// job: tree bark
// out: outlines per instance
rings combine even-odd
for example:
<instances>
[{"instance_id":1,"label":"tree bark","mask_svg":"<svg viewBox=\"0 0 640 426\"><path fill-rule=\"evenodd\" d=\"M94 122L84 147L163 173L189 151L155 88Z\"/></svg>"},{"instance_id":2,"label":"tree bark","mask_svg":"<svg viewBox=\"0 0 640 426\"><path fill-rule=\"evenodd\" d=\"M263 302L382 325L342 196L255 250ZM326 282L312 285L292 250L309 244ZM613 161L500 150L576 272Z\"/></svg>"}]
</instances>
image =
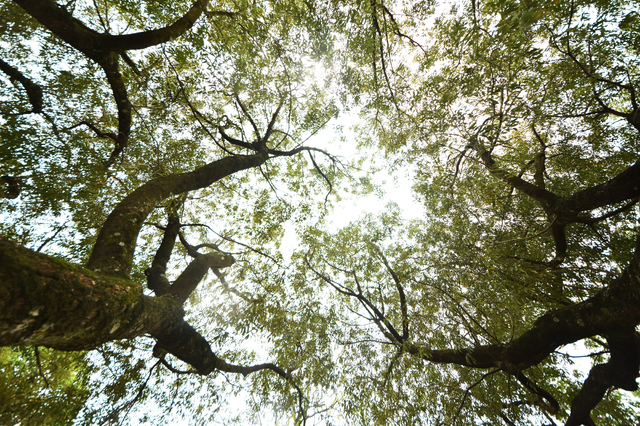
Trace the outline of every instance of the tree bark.
<instances>
[{"instance_id":1,"label":"tree bark","mask_svg":"<svg viewBox=\"0 0 640 426\"><path fill-rule=\"evenodd\" d=\"M99 272L128 277L132 266L134 252L138 235L145 219L161 201L174 195L207 187L219 180L236 172L258 166L264 163L268 158L267 153L257 153L250 155L236 155L226 157L201 167L192 172L156 178L146 183L127 196L111 213L101 230L88 263L88 268Z\"/></svg>"},{"instance_id":2,"label":"tree bark","mask_svg":"<svg viewBox=\"0 0 640 426\"><path fill-rule=\"evenodd\" d=\"M183 320L184 313L181 302L172 297L150 297L143 295L141 286L127 279L99 274L65 261L34 252L4 239L0 239L0 346L42 346L67 351L92 350L110 341L129 339L148 334L155 338L160 346L181 360L190 364L201 374L207 374L216 369L231 371L232 367L214 354L205 338Z\"/></svg>"},{"instance_id":3,"label":"tree bark","mask_svg":"<svg viewBox=\"0 0 640 426\"><path fill-rule=\"evenodd\" d=\"M21 345L35 345L70 351L94 349L109 341L132 338L145 334L158 334L166 324L182 318L183 312L180 303L170 298L144 296L140 285L126 279L98 274L65 261L34 252L4 239L0 239L0 346Z\"/></svg>"}]
</instances>

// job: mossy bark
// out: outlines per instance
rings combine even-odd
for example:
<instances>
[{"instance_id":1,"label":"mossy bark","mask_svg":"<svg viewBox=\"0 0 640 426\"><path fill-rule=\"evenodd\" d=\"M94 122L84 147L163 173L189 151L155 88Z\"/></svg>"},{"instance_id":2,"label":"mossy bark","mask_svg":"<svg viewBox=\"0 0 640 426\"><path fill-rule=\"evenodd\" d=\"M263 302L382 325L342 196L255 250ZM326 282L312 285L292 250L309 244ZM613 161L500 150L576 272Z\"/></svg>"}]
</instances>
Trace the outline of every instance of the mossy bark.
<instances>
[{"instance_id":1,"label":"mossy bark","mask_svg":"<svg viewBox=\"0 0 640 426\"><path fill-rule=\"evenodd\" d=\"M29 250L0 237L0 346L17 346L34 345L69 351L96 349L106 342L124 339L129 339L148 334L155 338L161 347L194 367L202 374L207 374L217 368L228 372L231 367L213 353L206 339L185 321L180 301L173 297L150 297L143 295L141 285L125 278L100 274L79 266Z\"/></svg>"},{"instance_id":2,"label":"mossy bark","mask_svg":"<svg viewBox=\"0 0 640 426\"><path fill-rule=\"evenodd\" d=\"M105 342L135 337L146 333L155 334L166 324L181 321L183 313L180 304L171 298L152 298L143 295L141 285L126 279L98 274L87 269L24 248L6 240L0 238L0 345L37 345L63 350L87 350L96 348Z\"/></svg>"}]
</instances>

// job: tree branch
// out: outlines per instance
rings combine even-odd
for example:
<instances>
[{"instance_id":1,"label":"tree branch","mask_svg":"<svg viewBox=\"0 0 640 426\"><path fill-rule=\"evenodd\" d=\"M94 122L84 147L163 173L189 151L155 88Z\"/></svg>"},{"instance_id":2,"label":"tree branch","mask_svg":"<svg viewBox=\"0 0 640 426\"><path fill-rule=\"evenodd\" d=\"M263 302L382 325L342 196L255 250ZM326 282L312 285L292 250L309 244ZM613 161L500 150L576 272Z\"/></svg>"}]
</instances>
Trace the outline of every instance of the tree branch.
<instances>
[{"instance_id":1,"label":"tree branch","mask_svg":"<svg viewBox=\"0 0 640 426\"><path fill-rule=\"evenodd\" d=\"M546 211L548 211L549 206L556 201L559 197L553 193L543 188L537 186L507 172L498 167L490 154L479 140L478 136L473 136L470 140L469 146L477 152L481 161L490 173L522 193L531 197L539 202Z\"/></svg>"},{"instance_id":2,"label":"tree branch","mask_svg":"<svg viewBox=\"0 0 640 426\"><path fill-rule=\"evenodd\" d=\"M378 254L381 258L387 270L392 277L396 285L400 300L400 304L402 320L402 339L404 340L408 339L409 335L409 327L408 312L405 292L401 282L397 274L391 267L385 255L377 246L373 245Z\"/></svg>"},{"instance_id":3,"label":"tree branch","mask_svg":"<svg viewBox=\"0 0 640 426\"><path fill-rule=\"evenodd\" d=\"M118 135L114 140L116 145L109 158L105 163L105 167L110 167L127 145L132 121L131 112L132 108L122 76L119 70L119 57L122 52L132 49L140 49L163 43L181 35L191 28L208 4L208 0L196 0L188 12L173 24L163 28L134 34L122 35L101 34L89 28L52 0L13 0L16 4L20 5L23 9L60 38L100 65L103 69L114 96L118 112Z\"/></svg>"},{"instance_id":4,"label":"tree branch","mask_svg":"<svg viewBox=\"0 0 640 426\"><path fill-rule=\"evenodd\" d=\"M138 50L165 43L177 38L187 32L196 22L208 5L209 0L196 0L185 14L174 23L163 28L131 34L119 35L101 34L97 36L97 43L100 48L108 50L124 51L129 50Z\"/></svg>"},{"instance_id":5,"label":"tree branch","mask_svg":"<svg viewBox=\"0 0 640 426\"><path fill-rule=\"evenodd\" d=\"M0 184L3 184L0 187L0 198L15 199L20 195L21 189L20 191L19 179L8 175L0 177Z\"/></svg>"},{"instance_id":6,"label":"tree branch","mask_svg":"<svg viewBox=\"0 0 640 426\"><path fill-rule=\"evenodd\" d=\"M17 69L13 67L1 59L0 60L0 71L4 72L13 81L18 81L23 87L27 93L27 95L32 107L30 111L23 112L20 114L37 113L41 113L43 108L43 95L42 88L24 75Z\"/></svg>"},{"instance_id":7,"label":"tree branch","mask_svg":"<svg viewBox=\"0 0 640 426\"><path fill-rule=\"evenodd\" d=\"M91 58L101 55L101 51L116 52L129 50L142 49L167 42L180 36L190 29L205 9L210 0L196 0L188 12L172 24L159 29L124 35L114 35L96 32L74 17L67 11L52 0L12 0L32 16L65 41Z\"/></svg>"},{"instance_id":8,"label":"tree branch","mask_svg":"<svg viewBox=\"0 0 640 426\"><path fill-rule=\"evenodd\" d=\"M235 263L235 259L230 255L215 253L202 254L194 259L174 282L170 287L168 293L181 304L185 303L189 296L195 289L210 268L214 268L218 269L230 266Z\"/></svg>"},{"instance_id":9,"label":"tree branch","mask_svg":"<svg viewBox=\"0 0 640 426\"><path fill-rule=\"evenodd\" d=\"M156 296L163 296L169 292L170 284L165 274L167 264L170 259L175 243L175 240L180 228L180 223L177 215L169 214L168 223L165 229L161 244L157 251L150 268L145 271L148 287L153 291Z\"/></svg>"},{"instance_id":10,"label":"tree branch","mask_svg":"<svg viewBox=\"0 0 640 426\"><path fill-rule=\"evenodd\" d=\"M582 218L579 216L576 222L581 223L587 224L591 224L602 221L617 215L626 211L630 209L634 206L640 201L640 197L636 197L628 203L623 206L608 213L599 217L593 218L590 217Z\"/></svg>"},{"instance_id":11,"label":"tree branch","mask_svg":"<svg viewBox=\"0 0 640 426\"><path fill-rule=\"evenodd\" d=\"M517 371L514 375L519 382L526 388L533 393L546 400L548 404L545 404L545 408L549 413L554 414L558 413L560 407L558 402L550 393L539 386L523 374L522 371Z\"/></svg>"},{"instance_id":12,"label":"tree branch","mask_svg":"<svg viewBox=\"0 0 640 426\"><path fill-rule=\"evenodd\" d=\"M622 274L611 282L608 286L584 301L555 311L550 311L537 319L530 329L508 344L479 346L474 348L460 349L433 350L415 345L409 345L405 351L431 362L455 364L476 368L502 368L508 371L522 371L539 363L559 347L589 337L599 335L610 335L614 330L634 327L640 320L640 237L633 258Z\"/></svg>"},{"instance_id":13,"label":"tree branch","mask_svg":"<svg viewBox=\"0 0 640 426\"><path fill-rule=\"evenodd\" d=\"M258 153L251 155L240 155L228 156L201 167L191 172L160 177L147 182L130 194L116 206L107 219L99 234L87 266L93 270L125 277L129 274L133 261L133 256L138 235L143 224L150 213L155 209L159 202L171 196L207 187L219 180L236 172L250 168L257 167L268 159L267 153Z\"/></svg>"},{"instance_id":14,"label":"tree branch","mask_svg":"<svg viewBox=\"0 0 640 426\"><path fill-rule=\"evenodd\" d=\"M576 221L576 215L580 212L587 211L640 197L640 160L635 163L616 176L604 183L587 188L576 193L570 196L558 198L553 207L554 211L561 212L574 216L572 221Z\"/></svg>"},{"instance_id":15,"label":"tree branch","mask_svg":"<svg viewBox=\"0 0 640 426\"><path fill-rule=\"evenodd\" d=\"M638 389L636 381L640 364L640 347L638 337L633 326L630 326L611 331L605 335L611 349L611 356L609 362L597 365L592 368L580 391L572 401L571 412L565 426L589 425L593 423L590 417L590 412L603 398L609 388L613 386L629 391L634 391Z\"/></svg>"}]
</instances>

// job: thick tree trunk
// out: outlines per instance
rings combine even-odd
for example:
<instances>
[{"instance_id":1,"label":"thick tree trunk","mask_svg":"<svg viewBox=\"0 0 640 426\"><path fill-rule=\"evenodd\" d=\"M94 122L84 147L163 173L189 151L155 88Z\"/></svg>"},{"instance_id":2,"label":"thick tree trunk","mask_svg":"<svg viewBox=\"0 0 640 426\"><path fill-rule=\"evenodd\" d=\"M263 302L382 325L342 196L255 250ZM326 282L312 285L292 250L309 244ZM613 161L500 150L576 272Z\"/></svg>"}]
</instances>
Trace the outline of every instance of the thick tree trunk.
<instances>
[{"instance_id":1,"label":"thick tree trunk","mask_svg":"<svg viewBox=\"0 0 640 426\"><path fill-rule=\"evenodd\" d=\"M183 312L179 302L171 298L161 297L148 297L143 295L141 286L127 279L93 273L89 270L24 248L6 240L0 238L0 346L17 345L31 345L44 346L62 350L86 350L95 349L105 342L135 337L148 333L154 335L171 324L182 321Z\"/></svg>"},{"instance_id":2,"label":"thick tree trunk","mask_svg":"<svg viewBox=\"0 0 640 426\"><path fill-rule=\"evenodd\" d=\"M271 364L243 367L228 364L214 354L205 338L183 320L181 302L174 297L150 297L143 295L141 286L125 278L98 274L82 267L29 250L0 237L0 346L23 346L28 345L43 346L65 351L90 350L110 341L133 338L147 334L155 338L159 346L195 368L201 375L217 370L246 374L263 369L270 369L288 379L286 372ZM203 255L201 259L208 260L209 256Z\"/></svg>"}]
</instances>

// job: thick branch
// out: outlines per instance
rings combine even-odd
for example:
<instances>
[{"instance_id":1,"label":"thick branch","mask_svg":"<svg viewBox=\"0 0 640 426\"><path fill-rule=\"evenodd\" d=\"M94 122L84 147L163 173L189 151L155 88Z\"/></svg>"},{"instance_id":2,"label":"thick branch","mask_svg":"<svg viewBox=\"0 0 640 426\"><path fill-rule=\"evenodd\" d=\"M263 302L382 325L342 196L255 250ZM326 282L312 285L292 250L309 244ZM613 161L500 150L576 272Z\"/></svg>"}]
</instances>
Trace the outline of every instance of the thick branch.
<instances>
[{"instance_id":1,"label":"thick branch","mask_svg":"<svg viewBox=\"0 0 640 426\"><path fill-rule=\"evenodd\" d=\"M19 82L23 87L27 93L30 102L32 106L31 110L24 113L41 113L43 106L43 97L42 88L38 85L34 83L17 69L13 67L1 59L0 60L0 71L4 72L11 79Z\"/></svg>"},{"instance_id":2,"label":"thick branch","mask_svg":"<svg viewBox=\"0 0 640 426\"><path fill-rule=\"evenodd\" d=\"M116 146L104 166L109 167L121 153L127 145L132 121L131 112L132 108L122 76L119 70L119 58L121 52L131 49L139 49L163 43L181 35L190 28L202 13L208 4L208 0L196 0L190 10L181 18L173 24L163 28L134 34L116 36L108 34L101 34L89 28L52 0L13 0L28 13L56 35L94 61L102 67L113 93L118 111L118 134L115 140Z\"/></svg>"},{"instance_id":3,"label":"thick branch","mask_svg":"<svg viewBox=\"0 0 640 426\"><path fill-rule=\"evenodd\" d=\"M521 371L538 364L559 347L595 335L608 335L613 330L636 326L640 321L640 251L637 246L633 259L625 271L606 288L601 290L592 297L580 303L558 310L549 312L538 319L529 330L508 344L500 345L488 345L465 349L432 350L414 345L409 345L406 351L435 363L448 363L477 368L503 368L509 371Z\"/></svg>"},{"instance_id":4,"label":"thick branch","mask_svg":"<svg viewBox=\"0 0 640 426\"><path fill-rule=\"evenodd\" d=\"M189 296L195 289L209 269L210 268L215 268L217 269L231 266L236 261L232 256L214 252L212 253L202 254L194 259L183 272L174 282L169 289L169 294L175 298L179 303L183 304L187 300Z\"/></svg>"},{"instance_id":5,"label":"thick branch","mask_svg":"<svg viewBox=\"0 0 640 426\"><path fill-rule=\"evenodd\" d=\"M174 215L170 215L168 219L168 223L164 233L162 242L156 253L151 267L144 272L147 277L148 288L154 291L155 296L162 296L168 292L170 284L165 274L167 264L170 259L175 243L175 240L180 228L179 218Z\"/></svg>"},{"instance_id":6,"label":"thick branch","mask_svg":"<svg viewBox=\"0 0 640 426\"><path fill-rule=\"evenodd\" d=\"M253 146L249 143L236 139L228 135L227 134L224 130L224 128L219 126L218 129L223 139L231 144L239 146L249 150L254 151L255 150Z\"/></svg>"},{"instance_id":7,"label":"thick branch","mask_svg":"<svg viewBox=\"0 0 640 426\"><path fill-rule=\"evenodd\" d=\"M545 150L543 148L535 157L534 162L535 170L534 179L535 185L540 188L545 189L544 175L545 173L545 162L546 158L545 154Z\"/></svg>"},{"instance_id":8,"label":"thick branch","mask_svg":"<svg viewBox=\"0 0 640 426\"><path fill-rule=\"evenodd\" d=\"M19 181L17 178L10 176L7 175L0 177L0 184L3 186L0 186L0 198L4 198L13 199L17 198L20 194L20 188Z\"/></svg>"},{"instance_id":9,"label":"thick branch","mask_svg":"<svg viewBox=\"0 0 640 426\"><path fill-rule=\"evenodd\" d=\"M570 196L559 198L554 205L554 210L560 212L567 212L575 216L578 212L587 211L633 199L640 196L640 160L639 161L608 181L580 191Z\"/></svg>"},{"instance_id":10,"label":"thick branch","mask_svg":"<svg viewBox=\"0 0 640 426\"><path fill-rule=\"evenodd\" d=\"M606 335L611 351L611 357L608 363L595 365L591 370L581 390L572 402L571 413L565 426L591 425L590 412L602 399L611 386L630 391L634 391L638 389L635 379L638 375L638 371L640 363L640 349L634 327L625 327L611 332Z\"/></svg>"},{"instance_id":11,"label":"thick branch","mask_svg":"<svg viewBox=\"0 0 640 426\"><path fill-rule=\"evenodd\" d=\"M52 32L66 42L92 59L103 56L104 52L98 50L96 44L96 39L101 34L89 28L52 0L12 0L17 4L23 8L26 12L37 20Z\"/></svg>"},{"instance_id":12,"label":"thick branch","mask_svg":"<svg viewBox=\"0 0 640 426\"><path fill-rule=\"evenodd\" d=\"M130 50L142 49L168 42L179 37L188 31L195 23L205 9L210 0L196 0L191 7L189 11L174 23L168 26L158 29L131 34L119 35L99 34L97 41L99 47L104 49L121 51Z\"/></svg>"},{"instance_id":13,"label":"thick branch","mask_svg":"<svg viewBox=\"0 0 640 426\"><path fill-rule=\"evenodd\" d=\"M475 150L479 155L482 162L489 172L523 194L527 195L538 201L543 209L547 214L550 220L556 249L556 261L560 261L565 257L567 249L567 243L564 229L567 222L562 220L558 220L558 212L552 207L556 204L559 197L553 193L545 189L544 182L541 177L537 178L535 185L528 182L517 176L511 174L501 168L497 167L491 155L475 135L471 140L469 146ZM535 159L536 167L536 173L544 171L544 149L541 154Z\"/></svg>"},{"instance_id":14,"label":"thick branch","mask_svg":"<svg viewBox=\"0 0 640 426\"><path fill-rule=\"evenodd\" d=\"M20 346L35 345L70 351L95 349L106 342L137 337L148 333L157 340L158 346L191 365L202 375L217 370L245 374L268 368L289 381L291 375L273 364L244 367L227 364L213 353L207 341L199 333L183 320L184 312L177 301L168 297L148 297L143 295L141 286L129 280L95 273L87 269L27 249L0 237L0 346ZM300 389L294 385L301 396Z\"/></svg>"},{"instance_id":15,"label":"thick branch","mask_svg":"<svg viewBox=\"0 0 640 426\"><path fill-rule=\"evenodd\" d=\"M68 12L51 0L13 0L48 29L67 43L101 66L105 73L108 82L112 90L118 111L118 134L114 140L116 145L110 157L106 162L104 166L109 167L126 146L128 141L131 125L131 106L123 79L119 69L119 54L114 51L106 51L99 45L98 41L100 34L91 29L75 18Z\"/></svg>"},{"instance_id":16,"label":"thick branch","mask_svg":"<svg viewBox=\"0 0 640 426\"><path fill-rule=\"evenodd\" d=\"M544 182L542 177L544 172L544 148L536 157L536 185L532 184L497 167L491 155L484 147L477 137L471 139L470 146L477 151L483 164L491 174L507 183L517 190L537 200L549 217L556 248L556 261L561 261L567 251L567 242L565 232L566 224L584 221L579 216L579 212L588 211L640 197L640 161L608 181L583 190L567 197L560 197L544 189ZM542 144L541 138L536 134Z\"/></svg>"},{"instance_id":17,"label":"thick branch","mask_svg":"<svg viewBox=\"0 0 640 426\"><path fill-rule=\"evenodd\" d=\"M132 338L162 329L165 318L182 318L183 313L179 303L169 298L152 298L144 296L140 285L125 279L97 274L87 269L27 249L0 238L0 346L21 345L35 345L70 351L94 349L109 341Z\"/></svg>"},{"instance_id":18,"label":"thick branch","mask_svg":"<svg viewBox=\"0 0 640 426\"><path fill-rule=\"evenodd\" d=\"M59 37L94 60L96 56L101 56L107 51L122 51L145 48L167 42L183 34L192 27L207 6L209 0L196 0L188 12L174 23L164 28L132 34L118 35L99 33L89 28L52 0L13 0L16 4L20 5L23 9Z\"/></svg>"},{"instance_id":19,"label":"thick branch","mask_svg":"<svg viewBox=\"0 0 640 426\"><path fill-rule=\"evenodd\" d=\"M143 223L156 206L163 200L171 196L207 187L217 181L236 172L261 165L267 160L267 153L258 153L245 156L239 155L226 157L208 164L191 172L161 177L152 180L141 186L119 203L109 216L101 230L88 263L88 267L94 270L127 277L131 269L137 238Z\"/></svg>"}]
</instances>

